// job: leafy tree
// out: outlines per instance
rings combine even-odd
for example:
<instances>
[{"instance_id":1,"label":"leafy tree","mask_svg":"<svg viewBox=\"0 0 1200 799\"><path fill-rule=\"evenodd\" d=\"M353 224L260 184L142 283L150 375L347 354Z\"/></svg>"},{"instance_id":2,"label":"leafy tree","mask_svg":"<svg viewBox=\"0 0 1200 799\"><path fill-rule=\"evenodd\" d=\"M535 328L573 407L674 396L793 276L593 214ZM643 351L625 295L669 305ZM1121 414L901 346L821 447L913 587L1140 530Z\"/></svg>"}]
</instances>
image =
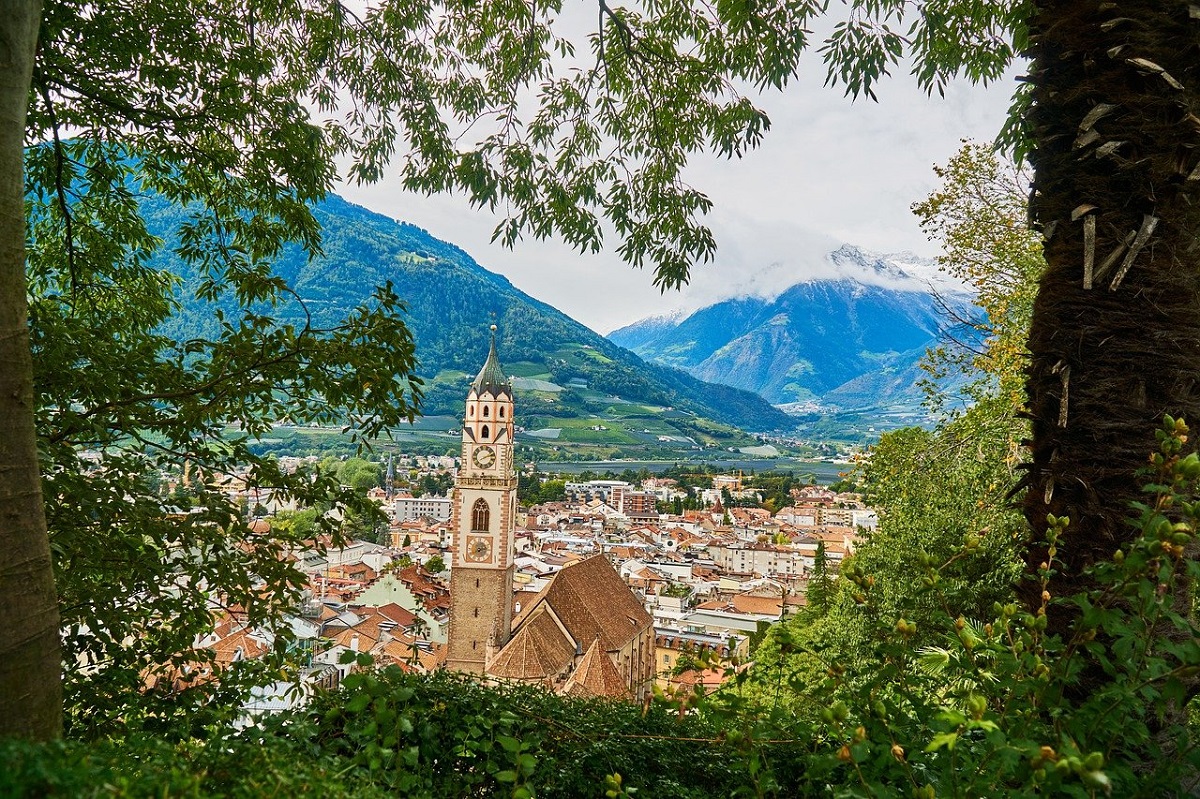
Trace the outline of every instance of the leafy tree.
<instances>
[{"instance_id":1,"label":"leafy tree","mask_svg":"<svg viewBox=\"0 0 1200 799\"><path fill-rule=\"evenodd\" d=\"M691 587L684 583L678 583L673 582L658 592L662 596L678 598L685 598L691 595L692 591Z\"/></svg>"},{"instance_id":2,"label":"leafy tree","mask_svg":"<svg viewBox=\"0 0 1200 799\"><path fill-rule=\"evenodd\" d=\"M1014 416L1024 404L1024 369L1030 355L1026 347L1038 279L1045 268L1040 236L1026 224L1031 176L1027 170L1000 157L991 147L968 142L945 165L934 169L942 185L923 201L912 206L926 232L944 251L937 261L941 269L970 286L975 293L976 317L966 320L983 339L980 350L959 340L940 347L927 362L927 368L940 378L952 372L970 377L966 393L971 401L997 395ZM1013 425L1019 439L1025 434L1020 426Z\"/></svg>"},{"instance_id":3,"label":"leafy tree","mask_svg":"<svg viewBox=\"0 0 1200 799\"><path fill-rule=\"evenodd\" d=\"M824 542L819 541L815 555L813 569L806 588L806 607L812 612L821 616L827 613L833 598L833 580L830 575L827 555Z\"/></svg>"},{"instance_id":4,"label":"leafy tree","mask_svg":"<svg viewBox=\"0 0 1200 799\"><path fill-rule=\"evenodd\" d=\"M1029 234L1021 226L1020 182L988 151L968 145L940 172L944 183L926 202L915 206L926 227L945 243L948 254L942 265L958 277L984 286L977 300L985 346L981 353L946 348L932 357L935 373L953 369L967 376L972 406L945 417L934 430L904 429L884 434L863 466L854 473L854 486L880 514L880 528L866 536L843 569L862 583L869 580L872 615L862 610L866 596L856 584L817 585L810 579L807 611L768 632L752 682L759 699L804 715L829 663L852 665L866 673L879 666L878 641L871 631L883 620L902 618L913 628L905 637L908 646L937 645L950 632L948 621L985 618L995 603L1011 602L1026 531L1022 520L1006 499L1017 479L1017 443L1026 432L1014 400L1023 320L1027 320L1038 269Z\"/></svg>"},{"instance_id":5,"label":"leafy tree","mask_svg":"<svg viewBox=\"0 0 1200 799\"><path fill-rule=\"evenodd\" d=\"M381 486L381 464L360 458L350 458L341 463L337 471L338 478L341 483L350 487L357 492L364 494L371 489Z\"/></svg>"},{"instance_id":6,"label":"leafy tree","mask_svg":"<svg viewBox=\"0 0 1200 799\"><path fill-rule=\"evenodd\" d=\"M547 479L542 482L539 492L539 502L550 502L561 501L566 497L565 488L565 481L560 479Z\"/></svg>"},{"instance_id":7,"label":"leafy tree","mask_svg":"<svg viewBox=\"0 0 1200 799\"><path fill-rule=\"evenodd\" d=\"M846 476L834 482L828 486L830 490L836 493L855 493L859 492L860 488L857 482L850 476Z\"/></svg>"},{"instance_id":8,"label":"leafy tree","mask_svg":"<svg viewBox=\"0 0 1200 799\"><path fill-rule=\"evenodd\" d=\"M527 475L523 474L518 476L518 495L523 505L529 506L549 502L560 501L565 498L565 481L561 479L550 479L539 473Z\"/></svg>"},{"instance_id":9,"label":"leafy tree","mask_svg":"<svg viewBox=\"0 0 1200 799\"><path fill-rule=\"evenodd\" d=\"M1009 602L1027 532L1006 498L1017 482L1020 441L1027 435L1028 425L1019 417L1021 370L1027 357L1022 346L1042 265L1036 236L1026 229L1022 215L1026 177L987 149L968 144L938 173L943 183L927 200L913 206L926 230L946 248L941 267L978 289L976 324L984 337L981 351L945 347L930 356L930 370L939 376L953 370L968 377L969 408L946 416L934 430L906 429L884 434L855 478L868 503L880 511L880 525L857 551L852 568L876 579L879 606L916 624L919 640L933 641L939 633L932 621L949 609L968 618L981 618L995 602ZM861 634L833 633L828 626L858 625L853 594L842 591L836 598L841 607L817 634L839 634L844 641L862 641ZM931 563L948 564L939 574L936 598L930 587L911 576ZM955 557L967 541L970 551Z\"/></svg>"},{"instance_id":10,"label":"leafy tree","mask_svg":"<svg viewBox=\"0 0 1200 799\"><path fill-rule=\"evenodd\" d=\"M290 535L302 540L312 537L319 531L318 520L321 514L317 509L309 508L298 511L280 511L271 521L272 529L285 529Z\"/></svg>"},{"instance_id":11,"label":"leafy tree","mask_svg":"<svg viewBox=\"0 0 1200 799\"><path fill-rule=\"evenodd\" d=\"M163 722L173 711L140 689L149 668L177 669L208 656L193 643L211 623L210 599L244 606L251 624L268 626L296 602L302 577L282 555L303 539L281 532L265 537L252 533L220 489L221 476L248 465L252 482L308 504L323 502L352 507L359 501L322 476L283 473L249 446L276 419L345 424L360 439L411 418L419 395L412 340L399 318L399 300L387 286L345 320L325 329L274 322L268 310L294 297L269 268L289 238L316 252L320 236L307 205L330 187L336 131L314 126L298 97L312 98L334 79L303 65L311 43L308 10L286 3L265 19L232 4L131 6L20 3L5 11L5 53L30 53L38 31L37 66L20 58L3 58L5 213L0 346L27 352L4 351L4 425L0 494L4 515L0 597L26 620L22 635L0 638L0 734L51 736L60 728L60 662L92 664L65 672L71 728L82 735ZM214 314L217 329L210 338L175 342L164 333L179 287L150 263L161 246L170 247L203 277L191 290L204 300L233 296L237 312ZM191 469L191 514L170 516L148 475L184 470ZM175 224L169 242L148 236L139 204L175 204ZM45 472L40 495L28 487L37 481L39 460L22 447L36 435ZM174 695L173 709L181 712L203 700L201 689ZM47 528L60 566L57 587L51 583Z\"/></svg>"},{"instance_id":12,"label":"leafy tree","mask_svg":"<svg viewBox=\"0 0 1200 799\"><path fill-rule=\"evenodd\" d=\"M1017 563L1026 532L1018 515L1005 499L1015 479L1015 465L1009 457L1010 426L994 409L995 400L978 404L968 413L933 432L910 428L883 435L863 473L868 502L879 511L880 525L854 555L855 568L876 578L882 607L921 622L930 614L948 607L971 618L978 618L997 601L1008 602L1019 571ZM960 557L942 571L939 598L935 599L923 584L913 579L914 571L926 563L945 564L965 545L969 543L969 554Z\"/></svg>"},{"instance_id":13,"label":"leafy tree","mask_svg":"<svg viewBox=\"0 0 1200 799\"><path fill-rule=\"evenodd\" d=\"M386 544L390 542L390 536L388 520L377 505L361 510L349 509L344 515L341 526L341 533L346 539L365 540L373 543Z\"/></svg>"},{"instance_id":14,"label":"leafy tree","mask_svg":"<svg viewBox=\"0 0 1200 799\"><path fill-rule=\"evenodd\" d=\"M707 665L691 651L685 649L678 654L670 672L670 676L677 677L689 671L698 670L703 670Z\"/></svg>"},{"instance_id":15,"label":"leafy tree","mask_svg":"<svg viewBox=\"0 0 1200 799\"><path fill-rule=\"evenodd\" d=\"M677 286L715 250L711 232L697 221L711 201L681 178L689 155L705 148L733 157L758 144L770 121L737 87L782 88L795 72L812 20L828 8L815 0L709 5L675 0L637 9L600 4L598 28L580 57L555 25L561 6L454 0L426 9L382 1L355 15L342 4L275 3L267 15L231 2L145 5L16 2L4 19L3 106L0 308L1 499L4 503L0 599L26 622L21 640L0 643L0 689L3 730L44 737L57 731L58 632L47 522L39 497L38 435L50 477L74 467L72 446L105 446L139 430L153 437L138 458L165 454L219 468L226 463L210 444L218 423L237 420L252 438L266 418L310 416L345 422L369 434L412 409L411 346L395 319L398 299L389 290L327 337L273 323L261 310L287 294L267 266L287 237L315 252L319 236L306 204L329 189L336 157L345 157L356 180L377 178L399 147L408 152L400 171L408 189L461 190L478 206L506 211L495 232L500 241L557 235L582 250L600 249L606 218L626 261L654 266L659 287ZM957 73L983 82L1000 76L1018 50L1033 59L1023 121L1034 171L1032 216L1046 239L1047 270L1032 317L1028 390L1034 425L1024 513L1040 541L1048 513L1071 516L1069 557L1055 581L1082 575L1082 566L1130 536L1122 522L1137 490L1132 476L1152 444L1162 411L1199 417L1200 287L1192 256L1198 131L1189 123L1198 83L1196 23L1183 1L1137 3L1136 11L1079 0L957 4L854 0L821 49L832 79L852 94L873 96L878 80L907 55L922 86L939 90ZM176 248L205 274L201 293L233 292L245 308L212 341L178 345L152 334L170 310L170 289L145 260L155 247L137 213L136 198L149 193L181 206ZM377 346L396 358L389 371L365 369L365 351ZM142 474L144 462L105 463L106 476ZM144 485L130 476L114 495L144 496ZM125 390L99 376L128 368ZM26 160L28 190L22 187L22 143L35 143ZM33 205L28 236L21 222L26 195ZM1033 572L1047 553L1035 547L1026 556ZM253 454L235 444L233 457L248 463ZM76 551L69 534L55 551ZM30 326L24 297L34 297ZM61 482L47 492L67 497Z\"/></svg>"},{"instance_id":16,"label":"leafy tree","mask_svg":"<svg viewBox=\"0 0 1200 799\"><path fill-rule=\"evenodd\" d=\"M420 495L425 495L446 496L448 491L453 487L453 476L447 472L439 472L437 473L425 473L418 479L416 487Z\"/></svg>"},{"instance_id":17,"label":"leafy tree","mask_svg":"<svg viewBox=\"0 0 1200 799\"><path fill-rule=\"evenodd\" d=\"M435 555L427 560L424 564L425 570L432 574L439 574L445 571L446 567L443 558Z\"/></svg>"}]
</instances>

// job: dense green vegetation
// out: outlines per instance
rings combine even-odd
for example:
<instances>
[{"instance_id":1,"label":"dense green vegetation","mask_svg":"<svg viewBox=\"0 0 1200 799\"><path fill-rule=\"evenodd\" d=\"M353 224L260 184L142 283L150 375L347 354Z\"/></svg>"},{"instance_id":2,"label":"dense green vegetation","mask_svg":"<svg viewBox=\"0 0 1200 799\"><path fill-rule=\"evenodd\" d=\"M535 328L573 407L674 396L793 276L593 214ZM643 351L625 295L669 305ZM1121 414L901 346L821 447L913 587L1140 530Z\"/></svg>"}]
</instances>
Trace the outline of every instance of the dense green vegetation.
<instances>
[{"instance_id":1,"label":"dense green vegetation","mask_svg":"<svg viewBox=\"0 0 1200 799\"><path fill-rule=\"evenodd\" d=\"M532 688L489 689L463 677L443 673L426 677L405 675L394 667L379 674L352 674L342 691L319 698L308 712L274 717L242 734L211 728L199 736L180 729L163 737L131 736L121 741L55 744L39 748L14 743L0 744L0 794L14 799L53 797L224 797L303 796L362 797L405 796L456 799L463 796L560 797L564 799L600 795L619 780L625 791L643 796L701 797L734 795L758 779L742 745L725 739L726 729L715 719L681 716L667 704L644 709L630 703L560 699ZM784 769L801 767L789 753L795 743L766 746L764 754L779 755L779 777L792 778Z\"/></svg>"},{"instance_id":2,"label":"dense green vegetation","mask_svg":"<svg viewBox=\"0 0 1200 799\"><path fill-rule=\"evenodd\" d=\"M197 713L157 728L152 736L129 729L122 737L101 736L95 743L3 744L0 791L9 796L184 797L325 794L337 797L412 796L655 796L886 797L1165 796L1182 794L1200 772L1200 753L1187 745L1186 682L1200 665L1200 635L1189 609L1176 606L1176 589L1200 579L1200 564L1185 555L1200 526L1200 456L1182 454L1187 426L1168 417L1162 426L1134 542L1091 570L1097 587L1083 595L1044 598L1034 609L1001 599L984 609L960 585L962 569L980 565L981 539L970 534L941 554L918 558L917 613L896 608L894 591L859 559L844 566L836 607L811 607L800 620L776 629L756 649L757 665L712 697L678 696L648 705L564 699L530 687L487 687L454 675L406 676L398 668L353 674L338 693L321 696L304 711L281 713L239 733L222 716ZM1040 585L1048 587L1069 520L1054 519ZM851 647L836 639L804 640L803 632L820 623L830 632L860 631ZM1078 620L1069 639L1047 631L1050 618L1066 613ZM959 611L975 602L973 617Z\"/></svg>"},{"instance_id":3,"label":"dense green vegetation","mask_svg":"<svg viewBox=\"0 0 1200 799\"><path fill-rule=\"evenodd\" d=\"M243 606L251 624L275 624L296 603L299 577L282 554L296 539L254 537L215 479L251 465L251 479L311 504L359 505L331 476L281 473L251 448L285 415L299 424L344 423L367 439L413 415L422 390L398 295L390 285L359 293L331 317L291 312L294 285L272 270L294 241L304 261L321 253L319 218L339 157L363 181L377 178L396 151L408 153L400 169L407 189L464 192L479 206L505 209L497 238L556 236L596 251L609 230L630 264L655 268L656 284L684 283L695 263L712 258L712 232L698 222L711 200L682 179L689 155L709 148L729 157L756 146L769 122L736 86L782 87L796 70L821 2L601 4L598 32L577 65L572 44L559 37L557 4L451 2L431 9L384 2L354 14L341 4L272 3L268 13L233 2L155 4L14 1L0 18L0 599L15 620L0 641L0 732L34 740L62 734L64 661L68 732L96 744L17 745L4 765L32 792L46 793L55 763L105 792L121 779L147 785L161 776L141 764L164 763L150 737L215 759L163 769L181 790L221 792L203 786L238 753L286 752L291 732L317 763L381 787L456 794L552 791L559 772L539 774L534 750L550 739L545 713L527 732L493 701L490 691L444 728L466 732L447 740L396 708L423 700L393 674L358 679L317 718L281 715L269 730L273 743L226 738L244 679L272 678L290 660L285 636L269 658L168 696L143 690L147 669L193 663L194 642L210 621L209 593ZM763 667L714 701L678 709L700 731L676 768L705 780L701 792L787 795L939 795L1194 793L1199 766L1186 709L1196 693L1200 643L1193 615L1200 460L1185 424L1162 413L1200 417L1196 278L1197 18L1187 2L911 3L855 0L822 49L833 80L867 95L907 53L922 87L941 89L952 76L999 77L1016 53L1032 58L1024 111L1008 138L1029 153L1036 169L1029 211L1048 259L1031 309L1026 388L1031 426L1025 479L1022 599L984 606L971 584L1002 594L1007 522L989 479L1011 450L972 453L964 431L997 422L1010 443L1014 414L1003 393L912 447L947 472L889 495L887 456L863 479L897 521L860 559L845 564L836 600L761 644ZM544 363L555 380L581 373L634 395L657 388L604 350ZM159 492L162 472L188 465L196 474L192 514L174 514ZM645 785L682 750L656 752L652 743L676 735L631 737L631 763ZM216 305L198 338L170 336L175 301L197 299ZM140 199L160 198L175 207L169 232L148 230ZM803 638L814 626L856 632L827 653ZM157 269L163 239L192 271L176 279ZM697 744L718 742L738 756L694 757ZM909 595L873 572L920 578ZM437 254L398 251L397 262L429 265ZM423 718L448 716L449 700L422 704ZM632 783L605 778L607 793L624 797ZM560 769L590 762L564 749ZM480 117L512 121L471 131ZM380 253L357 253L365 273Z\"/></svg>"}]
</instances>

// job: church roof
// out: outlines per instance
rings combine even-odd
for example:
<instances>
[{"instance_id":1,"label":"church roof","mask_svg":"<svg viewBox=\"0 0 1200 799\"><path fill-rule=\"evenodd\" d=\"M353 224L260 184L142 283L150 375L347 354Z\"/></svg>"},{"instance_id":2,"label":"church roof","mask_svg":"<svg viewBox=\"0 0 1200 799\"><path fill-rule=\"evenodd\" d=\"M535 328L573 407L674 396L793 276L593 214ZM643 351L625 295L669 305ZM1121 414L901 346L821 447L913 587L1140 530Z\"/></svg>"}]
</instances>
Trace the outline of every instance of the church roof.
<instances>
[{"instance_id":1,"label":"church roof","mask_svg":"<svg viewBox=\"0 0 1200 799\"><path fill-rule=\"evenodd\" d=\"M592 643L564 688L563 693L571 696L594 697L627 698L631 695L629 687L610 656L601 647L600 642L597 638Z\"/></svg>"},{"instance_id":2,"label":"church roof","mask_svg":"<svg viewBox=\"0 0 1200 799\"><path fill-rule=\"evenodd\" d=\"M472 384L472 389L477 396L487 392L498 398L503 392L511 396L512 390L510 381L504 374L497 357L495 339L495 327L493 324L489 354L483 366Z\"/></svg>"},{"instance_id":3,"label":"church roof","mask_svg":"<svg viewBox=\"0 0 1200 799\"><path fill-rule=\"evenodd\" d=\"M617 672L607 652L618 651L653 623L652 618L603 555L596 555L563 567L517 619L512 637L487 667L488 674L498 677L529 680L552 678L562 673L586 645L597 649L612 671ZM585 683L579 690L590 690L605 686L611 676L599 662L589 665ZM624 678L617 673L624 690L628 688ZM605 688L607 697L617 695Z\"/></svg>"},{"instance_id":4,"label":"church roof","mask_svg":"<svg viewBox=\"0 0 1200 799\"><path fill-rule=\"evenodd\" d=\"M488 673L494 676L525 680L553 678L570 664L576 652L575 644L563 632L547 608L541 608L524 623L488 666Z\"/></svg>"},{"instance_id":5,"label":"church roof","mask_svg":"<svg viewBox=\"0 0 1200 799\"><path fill-rule=\"evenodd\" d=\"M653 622L642 603L629 589L604 556L594 555L586 559L565 565L552 579L539 598L530 608L531 613L541 601L549 605L575 642L581 646L599 638L605 651L619 650Z\"/></svg>"}]
</instances>

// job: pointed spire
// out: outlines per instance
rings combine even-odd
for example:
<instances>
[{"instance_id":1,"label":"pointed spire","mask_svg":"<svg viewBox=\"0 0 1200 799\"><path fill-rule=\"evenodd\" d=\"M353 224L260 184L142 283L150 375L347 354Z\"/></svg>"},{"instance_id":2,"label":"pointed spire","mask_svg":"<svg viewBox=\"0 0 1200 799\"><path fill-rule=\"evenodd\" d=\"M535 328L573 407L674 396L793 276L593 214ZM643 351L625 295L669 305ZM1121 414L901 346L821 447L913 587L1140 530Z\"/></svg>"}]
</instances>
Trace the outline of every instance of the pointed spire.
<instances>
[{"instance_id":1,"label":"pointed spire","mask_svg":"<svg viewBox=\"0 0 1200 799\"><path fill-rule=\"evenodd\" d=\"M496 353L496 325L490 325L491 339L489 354L485 363L472 384L472 388L476 395L481 395L485 392L489 392L494 396L499 397L503 392L511 396L511 384L508 378L504 375Z\"/></svg>"}]
</instances>

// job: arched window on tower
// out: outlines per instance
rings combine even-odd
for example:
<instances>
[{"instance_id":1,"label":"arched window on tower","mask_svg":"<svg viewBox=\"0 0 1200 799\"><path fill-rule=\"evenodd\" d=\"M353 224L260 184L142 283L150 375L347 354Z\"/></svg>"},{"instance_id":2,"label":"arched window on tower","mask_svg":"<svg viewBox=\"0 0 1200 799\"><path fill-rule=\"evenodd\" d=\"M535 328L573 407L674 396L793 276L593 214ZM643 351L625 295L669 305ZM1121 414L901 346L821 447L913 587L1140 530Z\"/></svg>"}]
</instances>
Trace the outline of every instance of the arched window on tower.
<instances>
[{"instance_id":1,"label":"arched window on tower","mask_svg":"<svg viewBox=\"0 0 1200 799\"><path fill-rule=\"evenodd\" d=\"M473 405L469 405L467 410L468 416L469 417L473 417L474 415L474 407Z\"/></svg>"},{"instance_id":2,"label":"arched window on tower","mask_svg":"<svg viewBox=\"0 0 1200 799\"><path fill-rule=\"evenodd\" d=\"M488 406L484 406L482 410L482 415L484 418L488 418L490 414L490 410Z\"/></svg>"},{"instance_id":3,"label":"arched window on tower","mask_svg":"<svg viewBox=\"0 0 1200 799\"><path fill-rule=\"evenodd\" d=\"M483 425L481 429L481 439L485 440L489 438L490 433L488 425Z\"/></svg>"},{"instance_id":4,"label":"arched window on tower","mask_svg":"<svg viewBox=\"0 0 1200 799\"><path fill-rule=\"evenodd\" d=\"M490 511L486 501L482 499L478 499L474 504L472 510L472 531L480 531L485 532L489 530Z\"/></svg>"},{"instance_id":5,"label":"arched window on tower","mask_svg":"<svg viewBox=\"0 0 1200 799\"><path fill-rule=\"evenodd\" d=\"M505 409L502 405L499 409L499 417L504 419L505 415Z\"/></svg>"}]
</instances>

